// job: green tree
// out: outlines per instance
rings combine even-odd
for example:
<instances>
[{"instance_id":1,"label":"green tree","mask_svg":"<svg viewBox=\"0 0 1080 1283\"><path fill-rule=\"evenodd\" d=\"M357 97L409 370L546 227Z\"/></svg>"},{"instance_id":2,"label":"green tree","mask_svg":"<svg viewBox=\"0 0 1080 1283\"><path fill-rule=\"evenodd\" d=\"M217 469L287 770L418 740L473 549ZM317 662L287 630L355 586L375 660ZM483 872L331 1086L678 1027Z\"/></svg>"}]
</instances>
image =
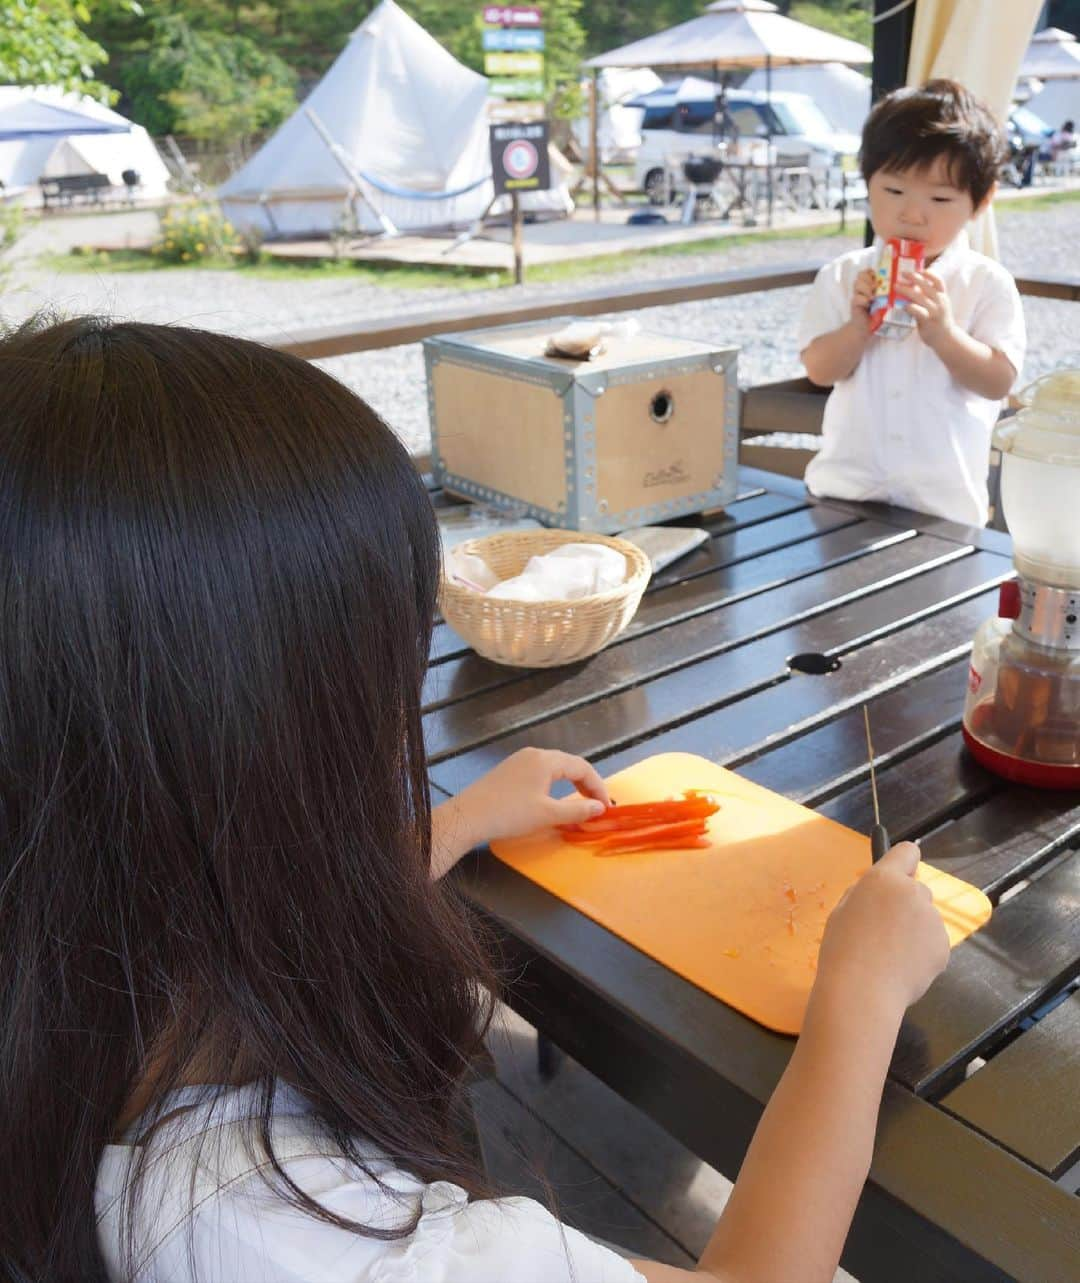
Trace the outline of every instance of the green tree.
<instances>
[{"instance_id":1,"label":"green tree","mask_svg":"<svg viewBox=\"0 0 1080 1283\"><path fill-rule=\"evenodd\" d=\"M126 44L121 83L126 107L152 134L182 133L201 141L234 144L242 150L254 135L277 126L295 107L295 73L277 56L249 36L192 25L181 12L137 21Z\"/></svg>"},{"instance_id":2,"label":"green tree","mask_svg":"<svg viewBox=\"0 0 1080 1283\"><path fill-rule=\"evenodd\" d=\"M59 86L64 89L92 93L103 101L110 101L113 96L106 86L95 80L95 67L106 60L106 51L80 28L79 23L89 21L89 12L80 0L3 0L0 10L0 83Z\"/></svg>"},{"instance_id":3,"label":"green tree","mask_svg":"<svg viewBox=\"0 0 1080 1283\"><path fill-rule=\"evenodd\" d=\"M790 17L858 42L870 47L873 40L871 16L871 0L808 0L795 0L790 7Z\"/></svg>"},{"instance_id":4,"label":"green tree","mask_svg":"<svg viewBox=\"0 0 1080 1283\"><path fill-rule=\"evenodd\" d=\"M274 128L296 107L295 74L276 54L264 50L250 38L240 35L214 35L184 30L172 48L184 52L177 85L163 96L176 115L176 130L200 141L227 143L243 150L254 136Z\"/></svg>"}]
</instances>

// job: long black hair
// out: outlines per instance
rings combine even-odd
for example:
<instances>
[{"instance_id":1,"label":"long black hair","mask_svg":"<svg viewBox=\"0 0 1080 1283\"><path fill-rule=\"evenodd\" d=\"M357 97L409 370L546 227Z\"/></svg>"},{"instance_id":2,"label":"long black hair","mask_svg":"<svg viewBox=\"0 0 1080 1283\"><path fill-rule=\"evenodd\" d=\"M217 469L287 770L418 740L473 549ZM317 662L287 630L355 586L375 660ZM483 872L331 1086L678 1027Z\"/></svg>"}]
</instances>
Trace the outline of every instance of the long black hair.
<instances>
[{"instance_id":1,"label":"long black hair","mask_svg":"<svg viewBox=\"0 0 1080 1283\"><path fill-rule=\"evenodd\" d=\"M204 1081L225 1084L241 1073L264 1086L257 1138L271 1154L270 1099L276 1081L308 1096L326 1133L350 1156L366 1141L423 1179L473 1180L453 1143L452 1090L477 1046L491 1009L487 955L462 907L430 875L430 806L418 703L437 595L438 537L428 498L403 446L363 401L314 366L254 343L189 329L80 319L20 331L0 341L0 1132L0 1278L61 1283L105 1278L93 1216L96 1168L127 1100L140 1083L154 1105L198 1066ZM324 1214L293 1186L296 1201Z\"/></svg>"}]
</instances>

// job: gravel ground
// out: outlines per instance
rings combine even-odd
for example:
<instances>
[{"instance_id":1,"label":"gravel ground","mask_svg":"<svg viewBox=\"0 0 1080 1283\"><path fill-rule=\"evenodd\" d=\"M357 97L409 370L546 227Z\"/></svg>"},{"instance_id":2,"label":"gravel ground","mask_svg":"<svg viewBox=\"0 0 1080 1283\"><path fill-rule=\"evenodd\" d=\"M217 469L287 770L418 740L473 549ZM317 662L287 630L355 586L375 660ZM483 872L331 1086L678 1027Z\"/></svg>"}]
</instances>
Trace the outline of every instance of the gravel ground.
<instances>
[{"instance_id":1,"label":"gravel ground","mask_svg":"<svg viewBox=\"0 0 1080 1283\"><path fill-rule=\"evenodd\" d=\"M54 233L43 223L27 238L7 292L0 299L0 317L16 320L47 304L68 311L90 311L155 321L177 321L268 340L315 325L339 325L381 316L399 318L453 305L456 293L448 286L418 289L359 286L345 278L275 281L204 270L133 273L58 274L41 269L33 255L70 240L73 231L57 220ZM807 287L650 309L642 317L649 329L740 347L739 381L743 386L800 375L794 332ZM330 359L319 363L370 401L415 452L427 449L429 438L421 348L409 346ZM1058 274L1072 270L1080 237L1079 201L1033 210L1001 210L999 232L1003 262L1017 274ZM647 275L651 281L747 267L823 261L859 243L830 237L736 245L717 251L650 258ZM1024 380L1065 364L1080 367L1080 311L1075 303L1025 298L1030 347ZM640 261L626 272L583 273L573 284L584 289L641 279ZM125 228L137 235L146 214L103 217L94 233L122 240ZM567 291L570 281L526 285L516 292L522 299ZM487 297L505 303L507 288L468 292L468 303L480 306ZM88 239L88 220L79 220L78 239Z\"/></svg>"}]
</instances>

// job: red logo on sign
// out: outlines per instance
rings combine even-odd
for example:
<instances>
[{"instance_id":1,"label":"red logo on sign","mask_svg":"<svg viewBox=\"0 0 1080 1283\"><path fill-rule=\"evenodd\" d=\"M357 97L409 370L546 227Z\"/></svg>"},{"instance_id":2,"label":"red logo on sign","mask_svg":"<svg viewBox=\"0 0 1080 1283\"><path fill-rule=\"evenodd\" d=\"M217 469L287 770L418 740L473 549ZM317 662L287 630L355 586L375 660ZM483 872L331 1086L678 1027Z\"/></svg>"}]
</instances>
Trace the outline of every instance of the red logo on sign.
<instances>
[{"instance_id":1,"label":"red logo on sign","mask_svg":"<svg viewBox=\"0 0 1080 1283\"><path fill-rule=\"evenodd\" d=\"M526 139L516 139L507 145L503 153L503 166L508 177L514 180L526 179L536 173L539 163L539 154L537 148Z\"/></svg>"}]
</instances>

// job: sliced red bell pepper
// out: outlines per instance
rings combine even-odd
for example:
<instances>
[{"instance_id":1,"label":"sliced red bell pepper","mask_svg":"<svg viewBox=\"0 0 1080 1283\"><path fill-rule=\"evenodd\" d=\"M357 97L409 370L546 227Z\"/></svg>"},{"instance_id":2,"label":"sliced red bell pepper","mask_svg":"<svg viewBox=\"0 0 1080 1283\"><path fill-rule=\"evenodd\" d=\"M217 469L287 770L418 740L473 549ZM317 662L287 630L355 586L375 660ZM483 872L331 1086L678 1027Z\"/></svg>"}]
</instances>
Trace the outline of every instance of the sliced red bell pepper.
<instances>
[{"instance_id":1,"label":"sliced red bell pepper","mask_svg":"<svg viewBox=\"0 0 1080 1283\"><path fill-rule=\"evenodd\" d=\"M610 807L599 816L578 824L558 826L564 835L577 834L600 834L619 831L627 831L659 823L674 823L695 818L703 819L717 812L721 808L712 798L704 795L696 795L678 799Z\"/></svg>"},{"instance_id":2,"label":"sliced red bell pepper","mask_svg":"<svg viewBox=\"0 0 1080 1283\"><path fill-rule=\"evenodd\" d=\"M630 844L611 847L592 847L592 854L601 857L613 857L648 850L658 851L686 849L706 849L711 845L707 837L697 835L660 841L655 839L637 844Z\"/></svg>"},{"instance_id":3,"label":"sliced red bell pepper","mask_svg":"<svg viewBox=\"0 0 1080 1283\"><path fill-rule=\"evenodd\" d=\"M703 836L706 831L706 823L704 819L695 818L674 823L660 824L643 827L636 830L599 835L589 844L598 849L615 849L646 844L663 845L666 840Z\"/></svg>"}]
</instances>

